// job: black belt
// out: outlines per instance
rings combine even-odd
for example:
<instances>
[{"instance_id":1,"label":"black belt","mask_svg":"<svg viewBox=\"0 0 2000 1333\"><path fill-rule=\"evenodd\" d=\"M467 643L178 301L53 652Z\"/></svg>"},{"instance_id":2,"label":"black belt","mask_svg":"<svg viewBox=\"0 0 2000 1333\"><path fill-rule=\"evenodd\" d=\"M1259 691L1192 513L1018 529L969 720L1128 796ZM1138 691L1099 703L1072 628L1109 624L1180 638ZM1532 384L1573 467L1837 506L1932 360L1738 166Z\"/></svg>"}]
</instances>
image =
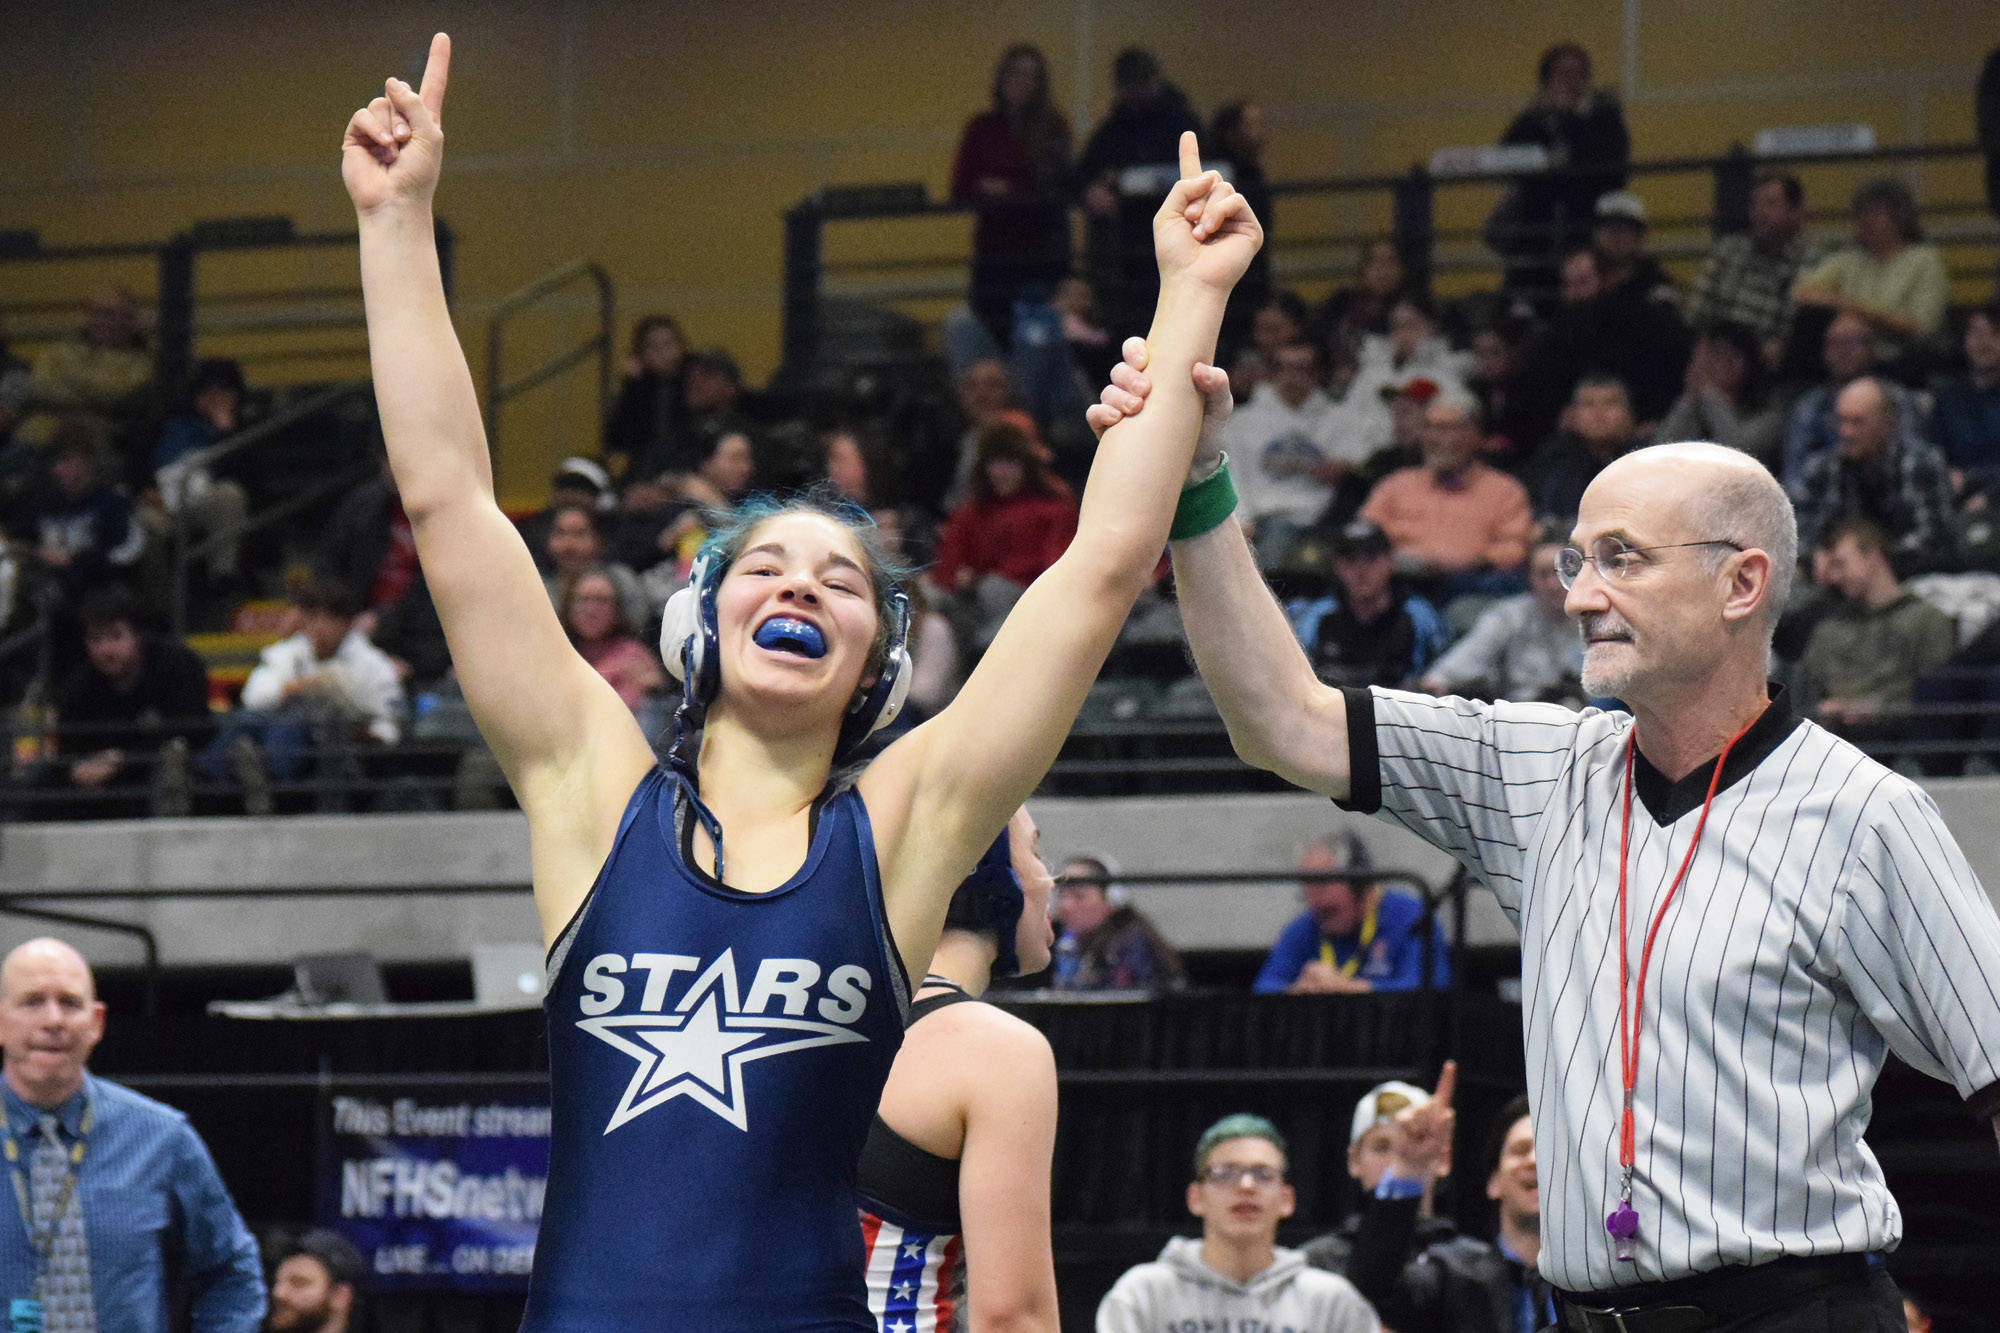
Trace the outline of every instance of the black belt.
<instances>
[{"instance_id":1,"label":"black belt","mask_svg":"<svg viewBox=\"0 0 2000 1333\"><path fill-rule=\"evenodd\" d=\"M1849 1254L1814 1258L1783 1258L1752 1267L1731 1266L1676 1280L1578 1295L1555 1289L1560 1316L1557 1327L1577 1333L1699 1333L1720 1323L1776 1308L1818 1290L1866 1278L1873 1256Z\"/></svg>"}]
</instances>

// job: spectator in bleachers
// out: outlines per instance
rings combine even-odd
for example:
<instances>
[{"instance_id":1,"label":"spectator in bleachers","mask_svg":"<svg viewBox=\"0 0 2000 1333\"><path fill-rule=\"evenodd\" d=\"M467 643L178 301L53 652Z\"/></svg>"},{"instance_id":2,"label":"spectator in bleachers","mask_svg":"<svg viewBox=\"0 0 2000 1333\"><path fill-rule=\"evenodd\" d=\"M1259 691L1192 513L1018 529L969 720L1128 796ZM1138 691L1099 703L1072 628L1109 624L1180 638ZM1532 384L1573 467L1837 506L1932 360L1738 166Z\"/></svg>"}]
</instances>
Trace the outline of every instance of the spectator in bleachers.
<instances>
[{"instance_id":1,"label":"spectator in bleachers","mask_svg":"<svg viewBox=\"0 0 2000 1333\"><path fill-rule=\"evenodd\" d=\"M1440 612L1396 574L1390 542L1381 529L1364 519L1354 519L1336 534L1332 543L1334 588L1324 597L1293 599L1284 609L1318 677L1331 684L1361 688L1374 685L1401 687L1421 676L1441 656L1450 636Z\"/></svg>"},{"instance_id":2,"label":"spectator in bleachers","mask_svg":"<svg viewBox=\"0 0 2000 1333\"><path fill-rule=\"evenodd\" d=\"M16 1329L125 1331L181 1329L246 1333L258 1326L266 1307L258 1253L207 1148L184 1113L92 1073L87 1065L104 1035L106 1012L87 962L70 944L46 936L20 944L0 964L0 1095L17 1206L42 1224L10 1223L0 1234L0 1283L10 1295L10 1323Z\"/></svg>"},{"instance_id":3,"label":"spectator in bleachers","mask_svg":"<svg viewBox=\"0 0 2000 1333\"><path fill-rule=\"evenodd\" d=\"M1801 547L1820 550L1840 522L1852 518L1866 518L1884 534L1891 562L1901 577L1957 567L1959 552L1949 468L1937 448L1917 434L1906 391L1874 376L1860 376L1841 390L1835 402L1839 442L1837 450L1816 456L1806 466L1794 496Z\"/></svg>"},{"instance_id":4,"label":"spectator in bleachers","mask_svg":"<svg viewBox=\"0 0 2000 1333\"><path fill-rule=\"evenodd\" d=\"M1113 104L1084 147L1076 168L1087 218L1087 267L1115 347L1127 337L1144 335L1158 291L1158 275L1153 253L1152 220L1163 194L1178 177L1178 145L1181 133L1201 129L1198 117L1182 91L1165 79L1157 56L1143 48L1128 47L1113 62Z\"/></svg>"},{"instance_id":5,"label":"spectator in bleachers","mask_svg":"<svg viewBox=\"0 0 2000 1333\"><path fill-rule=\"evenodd\" d=\"M1070 124L1050 100L1048 64L1037 46L1022 43L1008 48L994 68L989 109L973 117L964 128L952 163L951 198L975 206L970 305L1001 352L1011 349L1015 302L1027 295L1043 300L1070 267L1070 238L1066 207L1072 152Z\"/></svg>"},{"instance_id":6,"label":"spectator in bleachers","mask_svg":"<svg viewBox=\"0 0 2000 1333\"><path fill-rule=\"evenodd\" d=\"M360 1252L338 1232L318 1228L282 1242L270 1255L270 1308L265 1328L271 1333L349 1333L360 1325L361 1299L368 1270Z\"/></svg>"},{"instance_id":7,"label":"spectator in bleachers","mask_svg":"<svg viewBox=\"0 0 2000 1333\"><path fill-rule=\"evenodd\" d=\"M665 468L667 453L681 426L683 385L687 348L678 323L664 313L643 316L634 326L618 397L603 429L603 448L623 481L653 475Z\"/></svg>"},{"instance_id":8,"label":"spectator in bleachers","mask_svg":"<svg viewBox=\"0 0 2000 1333\"><path fill-rule=\"evenodd\" d=\"M159 506L142 508L138 515L158 543L165 545L177 519L186 527L190 540L219 539L204 565L211 579L221 586L234 581L238 572L242 535L249 500L242 486L233 479L215 475L200 453L240 429L245 383L240 366L232 360L205 360L195 369L188 408L166 420L152 449L150 474L157 489Z\"/></svg>"},{"instance_id":9,"label":"spectator in bleachers","mask_svg":"<svg viewBox=\"0 0 2000 1333\"><path fill-rule=\"evenodd\" d=\"M270 779L288 780L298 777L317 756L317 772L332 778L356 778L356 746L393 746L401 738L405 694L393 662L355 626L363 606L352 589L324 577L314 577L293 598L298 616L298 632L264 649L243 690L239 707L224 718L215 736L196 759L195 768L206 780L240 785L246 814L269 814L271 809Z\"/></svg>"},{"instance_id":10,"label":"spectator in bleachers","mask_svg":"<svg viewBox=\"0 0 2000 1333\"><path fill-rule=\"evenodd\" d=\"M936 715L954 698L966 675L950 620L937 607L921 579L909 583L910 625L908 640L912 676L906 711L914 724Z\"/></svg>"},{"instance_id":11,"label":"spectator in bleachers","mask_svg":"<svg viewBox=\"0 0 2000 1333\"><path fill-rule=\"evenodd\" d=\"M1354 362L1358 359L1363 341L1369 335L1386 336L1391 306L1404 291L1406 275L1401 256L1393 239L1385 236L1370 240L1362 247L1354 283L1335 291L1319 309L1315 321L1315 338L1327 349L1330 360Z\"/></svg>"},{"instance_id":12,"label":"spectator in bleachers","mask_svg":"<svg viewBox=\"0 0 2000 1333\"><path fill-rule=\"evenodd\" d=\"M1426 950L1432 986L1441 988L1451 984L1448 946L1439 923L1427 919L1423 903L1409 894L1387 892L1369 875L1374 861L1359 837L1347 832L1309 845L1298 861L1305 909L1282 930L1252 986L1255 993L1342 994L1415 990L1424 986Z\"/></svg>"},{"instance_id":13,"label":"spectator in bleachers","mask_svg":"<svg viewBox=\"0 0 2000 1333\"><path fill-rule=\"evenodd\" d=\"M1977 307L1967 318L1963 342L1967 374L1942 381L1935 389L1928 433L1943 453L1968 508L1983 508L2000 499L2000 300Z\"/></svg>"},{"instance_id":14,"label":"spectator in bleachers","mask_svg":"<svg viewBox=\"0 0 2000 1333\"><path fill-rule=\"evenodd\" d=\"M93 416L70 415L59 422L50 442L47 477L29 489L18 502L10 525L32 549L34 567L63 591L72 604L91 590L123 579L142 553L145 531L134 521L130 502L103 476L108 467L105 425Z\"/></svg>"},{"instance_id":15,"label":"spectator in bleachers","mask_svg":"<svg viewBox=\"0 0 2000 1333\"><path fill-rule=\"evenodd\" d=\"M623 612L615 582L603 566L586 569L562 589L558 606L559 617L570 641L580 655L610 684L628 708L637 714L648 697L663 692L666 677L656 652L640 640L634 625Z\"/></svg>"},{"instance_id":16,"label":"spectator in bleachers","mask_svg":"<svg viewBox=\"0 0 2000 1333\"><path fill-rule=\"evenodd\" d=\"M1279 349L1307 339L1309 310L1302 297L1288 288L1279 288L1268 292L1252 311L1250 344L1252 348L1264 358L1267 364Z\"/></svg>"},{"instance_id":17,"label":"spectator in bleachers","mask_svg":"<svg viewBox=\"0 0 2000 1333\"><path fill-rule=\"evenodd\" d=\"M1364 459L1390 443L1392 428L1387 405L1399 388L1414 379L1427 380L1452 397L1469 396L1464 383L1472 371L1472 358L1453 349L1438 331L1434 310L1421 296L1406 293L1396 298L1389 311L1387 333L1364 336L1353 376L1342 402L1349 420L1346 430L1354 437L1347 447Z\"/></svg>"},{"instance_id":18,"label":"spectator in bleachers","mask_svg":"<svg viewBox=\"0 0 2000 1333\"><path fill-rule=\"evenodd\" d=\"M1239 497L1239 512L1261 564L1268 567L1280 562L1297 537L1321 518L1342 483L1367 456L1354 447L1357 439L1346 414L1320 387L1323 367L1319 346L1300 340L1277 349L1270 358L1271 374L1223 424L1225 447L1231 452Z\"/></svg>"},{"instance_id":19,"label":"spectator in bleachers","mask_svg":"<svg viewBox=\"0 0 2000 1333\"><path fill-rule=\"evenodd\" d=\"M1584 489L1609 462L1650 441L1637 427L1625 385L1614 376L1594 372L1578 380L1560 430L1541 445L1530 462L1529 473L1535 515L1565 525L1575 518Z\"/></svg>"},{"instance_id":20,"label":"spectator in bleachers","mask_svg":"<svg viewBox=\"0 0 2000 1333\"><path fill-rule=\"evenodd\" d=\"M1865 321L1855 312L1840 312L1828 323L1822 338L1822 361L1826 379L1803 392L1792 404L1786 420L1778 476L1787 489L1794 491L1803 481L1806 466L1812 458L1835 450L1839 438L1833 403L1841 390L1855 379L1875 370L1875 340Z\"/></svg>"},{"instance_id":21,"label":"spectator in bleachers","mask_svg":"<svg viewBox=\"0 0 2000 1333\"><path fill-rule=\"evenodd\" d=\"M1594 203L1603 194L1623 188L1629 175L1630 137L1614 94L1593 87L1590 55L1574 41L1548 47L1539 60L1537 96L1508 127L1499 140L1504 145L1539 144L1548 150L1552 173L1527 177L1513 185L1485 224L1487 244L1508 261L1507 286L1513 290L1545 290L1552 285L1551 257L1586 242L1592 229Z\"/></svg>"},{"instance_id":22,"label":"spectator in bleachers","mask_svg":"<svg viewBox=\"0 0 2000 1333\"><path fill-rule=\"evenodd\" d=\"M666 473L680 474L695 471L723 436L747 429L741 411L743 392L741 373L733 357L723 349L713 348L689 354L683 361L680 420L663 454L636 473L640 478Z\"/></svg>"},{"instance_id":23,"label":"spectator in bleachers","mask_svg":"<svg viewBox=\"0 0 2000 1333\"><path fill-rule=\"evenodd\" d=\"M1058 877L1054 913L1058 929L1053 957L1052 988L1071 991L1176 989L1184 984L1184 972L1178 953L1145 915L1127 900L1126 891L1117 883L1117 867L1103 854L1073 856L1065 862Z\"/></svg>"},{"instance_id":24,"label":"spectator in bleachers","mask_svg":"<svg viewBox=\"0 0 2000 1333\"><path fill-rule=\"evenodd\" d=\"M1779 466L1784 422L1781 406L1771 394L1757 335L1744 324L1720 323L1702 329L1687 365L1684 392L1660 422L1656 434L1662 442L1707 441L1722 444L1747 453L1774 471Z\"/></svg>"},{"instance_id":25,"label":"spectator in bleachers","mask_svg":"<svg viewBox=\"0 0 2000 1333\"><path fill-rule=\"evenodd\" d=\"M1417 466L1422 462L1426 409L1440 391L1436 382L1426 377L1416 377L1385 393L1391 426L1390 443L1367 456L1359 475L1360 484L1370 489L1384 477L1400 469ZM1342 520L1353 517L1351 513L1337 516Z\"/></svg>"},{"instance_id":26,"label":"spectator in bleachers","mask_svg":"<svg viewBox=\"0 0 2000 1333\"><path fill-rule=\"evenodd\" d=\"M1441 1079L1439 1093L1421 1108L1402 1113L1393 1124L1392 1164L1377 1191L1378 1200L1356 1237L1349 1276L1374 1304L1387 1325L1402 1329L1423 1329L1443 1333L1496 1333L1500 1329L1532 1330L1553 1326L1556 1316L1549 1283L1538 1274L1540 1199L1532 1128L1524 1095L1501 1109L1478 1167L1489 1168L1484 1195L1498 1205L1498 1227L1492 1242L1460 1235L1416 1245L1420 1183L1451 1162L1452 1126L1449 1095Z\"/></svg>"},{"instance_id":27,"label":"spectator in bleachers","mask_svg":"<svg viewBox=\"0 0 2000 1333\"><path fill-rule=\"evenodd\" d=\"M571 456L560 461L550 481L549 502L540 510L521 519L517 524L525 543L544 573L549 569L547 540L556 515L564 508L581 506L607 515L615 507L623 507L627 513L642 511L659 501L655 482L633 480L621 500L606 469L595 460Z\"/></svg>"},{"instance_id":28,"label":"spectator in bleachers","mask_svg":"<svg viewBox=\"0 0 2000 1333\"><path fill-rule=\"evenodd\" d=\"M1657 422L1681 391L1689 344L1686 326L1672 302L1656 299L1629 284L1614 291L1605 286L1602 263L1594 249L1574 251L1563 260L1558 304L1549 322L1537 375L1546 375L1566 398L1586 374L1613 374L1625 384L1635 418L1642 423Z\"/></svg>"},{"instance_id":29,"label":"spectator in bleachers","mask_svg":"<svg viewBox=\"0 0 2000 1333\"><path fill-rule=\"evenodd\" d=\"M1942 256L1936 246L1924 243L1918 206L1908 187L1890 178L1866 183L1855 192L1850 206L1854 242L1801 274L1794 288L1794 302L1858 314L1877 340L1877 355L1886 361L1908 354L1941 329L1948 297L1948 280Z\"/></svg>"},{"instance_id":30,"label":"spectator in bleachers","mask_svg":"<svg viewBox=\"0 0 2000 1333\"><path fill-rule=\"evenodd\" d=\"M103 290L90 297L85 320L77 336L51 343L35 358L25 393L26 418L15 428L15 443L43 450L54 442L60 422L66 416L81 414L101 422L110 441L122 445L126 431L144 414L155 367L141 331L138 304L131 292L121 287Z\"/></svg>"},{"instance_id":31,"label":"spectator in bleachers","mask_svg":"<svg viewBox=\"0 0 2000 1333\"><path fill-rule=\"evenodd\" d=\"M413 529L397 492L384 453L377 475L358 484L338 505L328 523L315 564L315 573L359 595L368 621L400 599L420 575Z\"/></svg>"},{"instance_id":32,"label":"spectator in bleachers","mask_svg":"<svg viewBox=\"0 0 2000 1333\"><path fill-rule=\"evenodd\" d=\"M1296 1196L1286 1177L1288 1162L1284 1136L1268 1121L1255 1115L1237 1114L1223 1118L1202 1134L1195 1148L1193 1179L1187 1190L1187 1209L1202 1221L1201 1240L1177 1237L1168 1242L1157 1260L1134 1267L1120 1277L1097 1309L1096 1333L1150 1333L1170 1329L1284 1329L1302 1333L1375 1333L1379 1326L1373 1311L1346 1279L1308 1266L1299 1251L1275 1246L1279 1223L1295 1211Z\"/></svg>"},{"instance_id":33,"label":"spectator in bleachers","mask_svg":"<svg viewBox=\"0 0 2000 1333\"><path fill-rule=\"evenodd\" d=\"M85 599L79 614L84 626L85 659L56 692L58 781L80 790L100 790L152 781L155 813L187 814L187 747L208 728L208 678L202 659L181 642L140 629L133 597L120 586L98 589ZM145 801L114 807L99 803L89 812L101 817L142 813ZM155 765L166 745L174 747L174 760ZM179 774L178 784L162 781L171 770Z\"/></svg>"},{"instance_id":34,"label":"spectator in bleachers","mask_svg":"<svg viewBox=\"0 0 2000 1333\"><path fill-rule=\"evenodd\" d=\"M1403 1200L1412 1197L1398 1190L1392 1198L1384 1198L1377 1190L1395 1162L1396 1120L1404 1113L1425 1106L1432 1099L1429 1092L1405 1081L1393 1080L1376 1085L1357 1102L1353 1115L1346 1158L1348 1175L1361 1190L1362 1206L1349 1213L1340 1226L1302 1246L1308 1264L1349 1277L1358 1239L1375 1214L1387 1207L1404 1208ZM1451 1239L1459 1233L1452 1219L1434 1213L1436 1184L1448 1174L1449 1161L1427 1178L1411 1168L1399 1176L1401 1180L1421 1183L1414 1197L1412 1235L1406 1251L1411 1255L1429 1243ZM1380 1239L1380 1223L1370 1229L1370 1236Z\"/></svg>"},{"instance_id":35,"label":"spectator in bleachers","mask_svg":"<svg viewBox=\"0 0 2000 1333\"><path fill-rule=\"evenodd\" d=\"M1076 531L1078 508L1073 492L1050 470L1047 452L1031 434L1031 422L1000 419L981 430L967 500L949 515L940 532L935 561L927 575L958 631L961 649L969 660L980 654L1023 591L1066 550Z\"/></svg>"},{"instance_id":36,"label":"spectator in bleachers","mask_svg":"<svg viewBox=\"0 0 2000 1333\"><path fill-rule=\"evenodd\" d=\"M1518 480L1478 460L1482 437L1476 401L1462 389L1440 391L1425 408L1422 465L1395 471L1378 482L1359 514L1381 528L1394 548L1397 571L1429 585L1445 599L1469 593L1514 592L1524 587L1520 574L1533 528L1528 494Z\"/></svg>"},{"instance_id":37,"label":"spectator in bleachers","mask_svg":"<svg viewBox=\"0 0 2000 1333\"><path fill-rule=\"evenodd\" d=\"M1949 617L1901 585L1891 564L1883 531L1864 518L1841 521L1821 535L1813 564L1815 581L1840 599L1816 622L1800 663L1801 703L1823 724L1852 738L1875 737L1902 729L1878 723L1882 711L1908 705L1916 682L1945 664L1957 646L1956 628Z\"/></svg>"},{"instance_id":38,"label":"spectator in bleachers","mask_svg":"<svg viewBox=\"0 0 2000 1333\"><path fill-rule=\"evenodd\" d=\"M1566 593L1555 571L1555 555L1567 542L1566 533L1553 527L1542 530L1530 552L1527 568L1529 590L1486 609L1465 637L1451 647L1422 677L1418 687L1433 694L1463 694L1482 699L1502 699L1518 702L1576 702L1581 700L1582 641L1577 626L1564 612Z\"/></svg>"},{"instance_id":39,"label":"spectator in bleachers","mask_svg":"<svg viewBox=\"0 0 2000 1333\"><path fill-rule=\"evenodd\" d=\"M1634 302L1677 299L1672 280L1656 258L1644 251L1649 219L1642 196L1626 189L1607 193L1595 201L1591 247L1599 258L1600 277L1606 294Z\"/></svg>"},{"instance_id":40,"label":"spectator in bleachers","mask_svg":"<svg viewBox=\"0 0 2000 1333\"><path fill-rule=\"evenodd\" d=\"M1548 379L1534 373L1538 355L1537 330L1532 320L1504 313L1474 335L1471 345L1473 372L1466 385L1479 402L1486 431L1483 451L1490 462L1518 476L1523 472L1537 445L1554 431L1564 402Z\"/></svg>"},{"instance_id":41,"label":"spectator in bleachers","mask_svg":"<svg viewBox=\"0 0 2000 1333\"><path fill-rule=\"evenodd\" d=\"M1687 318L1697 328L1728 321L1752 329L1758 340L1759 351L1767 365L1776 365L1778 351L1789 334L1793 315L1792 289L1800 272L1816 265L1822 257L1819 247L1804 237L1805 194L1797 177L1788 173L1767 173L1757 176L1750 197L1750 230L1716 239L1691 290Z\"/></svg>"},{"instance_id":42,"label":"spectator in bleachers","mask_svg":"<svg viewBox=\"0 0 2000 1333\"><path fill-rule=\"evenodd\" d=\"M855 428L842 426L825 432L820 439L822 454L820 475L842 498L865 509L875 509L879 502L875 478L881 468L869 457L872 451L864 442L861 432Z\"/></svg>"},{"instance_id":43,"label":"spectator in bleachers","mask_svg":"<svg viewBox=\"0 0 2000 1333\"><path fill-rule=\"evenodd\" d=\"M545 547L551 566L543 581L552 605L561 606L564 591L587 571L601 571L609 578L617 592L621 611L628 623L639 627L647 624L653 611L652 598L638 576L627 566L607 560L605 520L594 508L574 504L556 511Z\"/></svg>"},{"instance_id":44,"label":"spectator in bleachers","mask_svg":"<svg viewBox=\"0 0 2000 1333\"><path fill-rule=\"evenodd\" d=\"M940 516L961 503L972 474L972 465L980 432L1002 413L1015 409L1017 397L1013 378L1006 362L994 357L980 357L963 366L954 379L955 418L950 429L956 433L955 442L919 451L905 460L903 478L910 501L931 515Z\"/></svg>"},{"instance_id":45,"label":"spectator in bleachers","mask_svg":"<svg viewBox=\"0 0 2000 1333\"><path fill-rule=\"evenodd\" d=\"M1265 229L1267 238L1274 233L1274 203L1262 161L1269 138L1268 122L1263 106L1252 99L1228 103L1216 112L1201 146L1208 157L1226 162L1223 173L1248 202ZM1243 342L1251 317L1272 290L1270 250L1262 248L1232 293L1219 342L1223 348L1233 348Z\"/></svg>"}]
</instances>

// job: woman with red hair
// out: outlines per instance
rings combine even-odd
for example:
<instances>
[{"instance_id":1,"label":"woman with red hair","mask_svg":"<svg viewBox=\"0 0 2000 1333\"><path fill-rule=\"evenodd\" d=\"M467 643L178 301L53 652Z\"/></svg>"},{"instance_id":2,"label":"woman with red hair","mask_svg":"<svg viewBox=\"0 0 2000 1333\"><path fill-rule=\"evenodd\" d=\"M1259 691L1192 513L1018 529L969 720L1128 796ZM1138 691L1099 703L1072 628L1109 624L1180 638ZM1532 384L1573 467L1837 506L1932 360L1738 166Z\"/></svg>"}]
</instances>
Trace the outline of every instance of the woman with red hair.
<instances>
[{"instance_id":1,"label":"woman with red hair","mask_svg":"<svg viewBox=\"0 0 2000 1333\"><path fill-rule=\"evenodd\" d=\"M936 559L927 577L939 591L968 654L981 652L1021 593L1062 555L1077 531L1078 505L1069 487L1051 470L1049 453L1023 414L1006 412L978 433L968 498L949 514L940 532Z\"/></svg>"}]
</instances>

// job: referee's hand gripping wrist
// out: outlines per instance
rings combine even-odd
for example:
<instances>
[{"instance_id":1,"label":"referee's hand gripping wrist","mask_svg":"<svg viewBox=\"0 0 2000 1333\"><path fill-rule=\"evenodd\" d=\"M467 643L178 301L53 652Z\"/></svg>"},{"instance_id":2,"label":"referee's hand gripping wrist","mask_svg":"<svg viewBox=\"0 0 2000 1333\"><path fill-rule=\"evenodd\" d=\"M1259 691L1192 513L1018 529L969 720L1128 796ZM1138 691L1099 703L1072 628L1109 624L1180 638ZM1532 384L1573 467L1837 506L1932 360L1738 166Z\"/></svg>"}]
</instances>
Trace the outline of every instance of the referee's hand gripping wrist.
<instances>
[{"instance_id":1,"label":"referee's hand gripping wrist","mask_svg":"<svg viewBox=\"0 0 2000 1333\"><path fill-rule=\"evenodd\" d=\"M1145 373L1149 360L1149 350L1143 338L1131 337L1124 342L1121 361L1112 368L1109 382L1100 395L1100 401L1086 410L1086 419L1098 439L1117 422L1141 412L1153 385ZM1192 381L1203 402L1203 420L1186 483L1190 487L1210 478L1222 465L1222 430L1234 406L1227 373L1216 367L1199 361L1192 368Z\"/></svg>"}]
</instances>

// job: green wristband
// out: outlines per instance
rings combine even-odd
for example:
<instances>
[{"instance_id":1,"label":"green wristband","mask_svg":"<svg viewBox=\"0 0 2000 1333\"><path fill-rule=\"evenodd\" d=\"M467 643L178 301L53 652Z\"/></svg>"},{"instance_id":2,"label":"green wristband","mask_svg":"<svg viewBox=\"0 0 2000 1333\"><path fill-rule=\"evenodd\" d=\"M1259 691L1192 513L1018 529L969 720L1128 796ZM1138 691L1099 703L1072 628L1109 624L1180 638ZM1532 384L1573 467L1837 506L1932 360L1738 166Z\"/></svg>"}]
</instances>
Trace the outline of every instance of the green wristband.
<instances>
[{"instance_id":1,"label":"green wristband","mask_svg":"<svg viewBox=\"0 0 2000 1333\"><path fill-rule=\"evenodd\" d=\"M1210 476L1183 490L1177 504L1169 535L1170 541L1184 541L1204 534L1217 527L1234 512L1239 501L1225 458Z\"/></svg>"}]
</instances>

